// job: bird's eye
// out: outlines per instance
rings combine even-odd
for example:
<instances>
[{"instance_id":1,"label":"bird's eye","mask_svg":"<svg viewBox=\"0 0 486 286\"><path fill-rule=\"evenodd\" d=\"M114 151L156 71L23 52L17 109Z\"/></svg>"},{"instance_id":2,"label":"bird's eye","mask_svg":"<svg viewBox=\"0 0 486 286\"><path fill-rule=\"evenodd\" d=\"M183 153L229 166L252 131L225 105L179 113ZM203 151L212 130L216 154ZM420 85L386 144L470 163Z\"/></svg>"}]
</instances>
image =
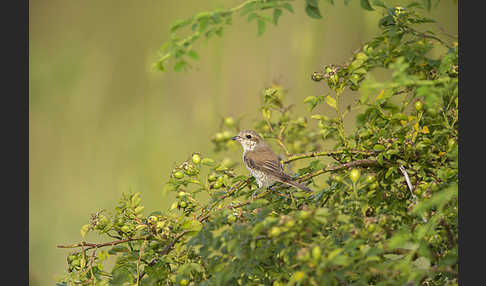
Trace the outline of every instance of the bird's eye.
<instances>
[{"instance_id":1,"label":"bird's eye","mask_svg":"<svg viewBox=\"0 0 486 286\"><path fill-rule=\"evenodd\" d=\"M253 137L250 135L246 135L246 138L251 139Z\"/></svg>"}]
</instances>

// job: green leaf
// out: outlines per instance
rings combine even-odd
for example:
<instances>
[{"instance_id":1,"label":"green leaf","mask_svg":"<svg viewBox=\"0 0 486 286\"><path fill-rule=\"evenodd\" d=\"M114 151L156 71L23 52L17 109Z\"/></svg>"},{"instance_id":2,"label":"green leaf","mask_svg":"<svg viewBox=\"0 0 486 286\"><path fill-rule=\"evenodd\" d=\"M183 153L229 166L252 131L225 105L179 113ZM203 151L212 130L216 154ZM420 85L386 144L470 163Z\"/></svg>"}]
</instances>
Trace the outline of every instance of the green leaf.
<instances>
[{"instance_id":1,"label":"green leaf","mask_svg":"<svg viewBox=\"0 0 486 286\"><path fill-rule=\"evenodd\" d=\"M125 267L116 267L112 272L112 278L110 281L110 285L124 285L124 283L128 282L132 282L132 277L131 279L130 271Z\"/></svg>"},{"instance_id":2,"label":"green leaf","mask_svg":"<svg viewBox=\"0 0 486 286\"><path fill-rule=\"evenodd\" d=\"M181 60L182 61L178 61L174 66L174 68L173 66L174 71L178 72L182 70L186 65L187 63L185 61Z\"/></svg>"},{"instance_id":3,"label":"green leaf","mask_svg":"<svg viewBox=\"0 0 486 286\"><path fill-rule=\"evenodd\" d=\"M188 54L188 56L196 60L198 60L199 59L199 55L194 50L190 50L187 54Z\"/></svg>"},{"instance_id":4,"label":"green leaf","mask_svg":"<svg viewBox=\"0 0 486 286\"><path fill-rule=\"evenodd\" d=\"M310 6L318 8L318 0L306 0L307 5Z\"/></svg>"},{"instance_id":5,"label":"green leaf","mask_svg":"<svg viewBox=\"0 0 486 286\"><path fill-rule=\"evenodd\" d=\"M285 3L282 5L282 9L283 8L287 10L292 13L294 12L292 5L289 3Z\"/></svg>"},{"instance_id":6,"label":"green leaf","mask_svg":"<svg viewBox=\"0 0 486 286\"><path fill-rule=\"evenodd\" d=\"M380 144L376 144L375 146L374 144L373 150L376 151L384 151L386 149L384 145Z\"/></svg>"},{"instance_id":7,"label":"green leaf","mask_svg":"<svg viewBox=\"0 0 486 286\"><path fill-rule=\"evenodd\" d=\"M171 25L170 30L172 32L174 32L179 29L191 23L192 23L193 19L192 17L190 18L176 21L175 23Z\"/></svg>"},{"instance_id":8,"label":"green leaf","mask_svg":"<svg viewBox=\"0 0 486 286\"><path fill-rule=\"evenodd\" d=\"M369 97L369 93L367 92L363 92L363 93L360 98L360 103L363 104L367 103Z\"/></svg>"},{"instance_id":9,"label":"green leaf","mask_svg":"<svg viewBox=\"0 0 486 286\"><path fill-rule=\"evenodd\" d=\"M369 0L360 0L361 7L366 10L370 10L370 11L374 10L369 2Z\"/></svg>"},{"instance_id":10,"label":"green leaf","mask_svg":"<svg viewBox=\"0 0 486 286\"><path fill-rule=\"evenodd\" d=\"M420 257L411 263L414 265L414 266L422 270L428 270L430 268L431 264L429 259L425 257Z\"/></svg>"},{"instance_id":11,"label":"green leaf","mask_svg":"<svg viewBox=\"0 0 486 286\"><path fill-rule=\"evenodd\" d=\"M203 32L207 27L209 23L209 16L204 17L200 18L198 22L199 22L199 32Z\"/></svg>"},{"instance_id":12,"label":"green leaf","mask_svg":"<svg viewBox=\"0 0 486 286\"><path fill-rule=\"evenodd\" d=\"M420 214L429 209L433 207L441 208L443 206L448 202L458 196L457 188L457 184L453 184L455 185L450 186L444 190L434 194L432 197L424 201L420 202L416 205L412 211L413 214Z\"/></svg>"},{"instance_id":13,"label":"green leaf","mask_svg":"<svg viewBox=\"0 0 486 286\"><path fill-rule=\"evenodd\" d=\"M254 19L258 18L260 16L256 13L252 13L248 15L248 19L247 21L249 22L253 20Z\"/></svg>"},{"instance_id":14,"label":"green leaf","mask_svg":"<svg viewBox=\"0 0 486 286\"><path fill-rule=\"evenodd\" d=\"M429 11L431 10L431 0L423 0L425 8Z\"/></svg>"},{"instance_id":15,"label":"green leaf","mask_svg":"<svg viewBox=\"0 0 486 286\"><path fill-rule=\"evenodd\" d=\"M383 8L387 8L387 7L383 1L379 0L372 0L373 5L378 6Z\"/></svg>"},{"instance_id":16,"label":"green leaf","mask_svg":"<svg viewBox=\"0 0 486 286\"><path fill-rule=\"evenodd\" d=\"M278 21L283 12L282 11L281 9L277 8L275 8L273 14L273 22L276 26L278 23Z\"/></svg>"},{"instance_id":17,"label":"green leaf","mask_svg":"<svg viewBox=\"0 0 486 286\"><path fill-rule=\"evenodd\" d=\"M337 103L335 98L329 95L327 96L326 96L325 100L327 104L337 110Z\"/></svg>"},{"instance_id":18,"label":"green leaf","mask_svg":"<svg viewBox=\"0 0 486 286\"><path fill-rule=\"evenodd\" d=\"M320 11L318 7L314 7L314 6L307 5L305 9L306 12L308 16L312 17L310 18L321 19L322 17Z\"/></svg>"},{"instance_id":19,"label":"green leaf","mask_svg":"<svg viewBox=\"0 0 486 286\"><path fill-rule=\"evenodd\" d=\"M352 0L344 0L344 4L347 6L350 2Z\"/></svg>"},{"instance_id":20,"label":"green leaf","mask_svg":"<svg viewBox=\"0 0 486 286\"><path fill-rule=\"evenodd\" d=\"M266 22L262 19L258 19L258 36L260 36L265 32L266 26Z\"/></svg>"}]
</instances>

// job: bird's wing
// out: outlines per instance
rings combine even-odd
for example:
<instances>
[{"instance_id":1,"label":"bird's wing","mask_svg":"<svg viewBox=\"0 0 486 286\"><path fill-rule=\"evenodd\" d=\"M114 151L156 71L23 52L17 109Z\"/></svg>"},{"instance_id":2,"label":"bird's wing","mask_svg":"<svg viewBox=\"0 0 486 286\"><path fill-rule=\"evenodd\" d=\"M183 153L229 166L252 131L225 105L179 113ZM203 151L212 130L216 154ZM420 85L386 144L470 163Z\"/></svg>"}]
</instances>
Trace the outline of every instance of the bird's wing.
<instances>
[{"instance_id":1,"label":"bird's wing","mask_svg":"<svg viewBox=\"0 0 486 286\"><path fill-rule=\"evenodd\" d=\"M246 164L251 168L262 171L268 174L279 177L290 177L284 173L284 169L277 155L269 149L267 150L259 150L249 151L245 154L244 159Z\"/></svg>"}]
</instances>

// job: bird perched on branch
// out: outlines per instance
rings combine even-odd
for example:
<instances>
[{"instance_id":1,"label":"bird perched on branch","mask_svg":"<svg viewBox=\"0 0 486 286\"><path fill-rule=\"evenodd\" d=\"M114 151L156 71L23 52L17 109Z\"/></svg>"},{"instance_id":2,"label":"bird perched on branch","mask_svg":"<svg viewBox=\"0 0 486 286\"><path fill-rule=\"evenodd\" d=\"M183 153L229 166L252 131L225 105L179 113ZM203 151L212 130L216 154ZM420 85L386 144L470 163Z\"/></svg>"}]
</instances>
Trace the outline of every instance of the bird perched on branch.
<instances>
[{"instance_id":1,"label":"bird perched on branch","mask_svg":"<svg viewBox=\"0 0 486 286\"><path fill-rule=\"evenodd\" d=\"M254 130L242 130L238 135L233 137L232 139L239 142L243 148L243 160L250 173L256 180L259 188L268 187L277 181L291 186L299 188L305 191L311 192L312 190L304 185L293 180L289 175L284 172L284 169L278 157L259 135ZM256 191L253 195L253 198L256 194Z\"/></svg>"}]
</instances>

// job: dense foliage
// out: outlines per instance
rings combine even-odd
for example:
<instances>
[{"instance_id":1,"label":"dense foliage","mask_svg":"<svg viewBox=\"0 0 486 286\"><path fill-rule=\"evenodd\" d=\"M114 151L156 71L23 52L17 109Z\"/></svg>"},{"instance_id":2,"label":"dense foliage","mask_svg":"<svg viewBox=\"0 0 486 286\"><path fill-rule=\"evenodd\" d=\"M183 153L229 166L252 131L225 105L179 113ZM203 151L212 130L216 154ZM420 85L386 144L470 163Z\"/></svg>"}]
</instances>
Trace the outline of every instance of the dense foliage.
<instances>
[{"instance_id":1,"label":"dense foliage","mask_svg":"<svg viewBox=\"0 0 486 286\"><path fill-rule=\"evenodd\" d=\"M458 81L457 42L450 43L430 31L423 31L422 26L433 21L419 15L418 3L405 7L387 7L380 1L361 1L364 8L383 10L384 14L379 23L381 34L367 43L344 64L325 66L321 71L312 73L311 79L328 91L327 95L310 95L302 99L310 113L298 116L285 102L285 89L276 85L263 90L262 118L253 126L268 142L275 142L288 171L315 191L309 194L283 185L260 191L255 200L250 197L257 186L246 170L236 173L235 163L227 159L220 161L195 153L173 170L165 190L175 193L177 199L169 210L156 211L145 216L139 193L125 194L113 211L99 211L81 230L82 238L88 232L96 232L109 240L105 243L84 242L60 247L77 249L68 255L68 272L60 285L84 284L91 285L436 285L457 285L458 255L457 187ZM261 13L271 7L276 24L283 8L292 11L291 1L247 1L235 9L206 14L193 17L172 27L173 31L191 23L193 31L218 31L216 15L227 23L235 11L245 12L260 22L268 19ZM225 118L221 130L211 138L217 152L226 152L234 142L230 140L240 128L238 120ZM178 55L174 68L181 69L183 55L198 55L191 48L172 39L167 46ZM360 92L355 104L345 107L341 106L345 89ZM358 113L354 132L344 132L344 117ZM320 14L316 1L306 0L306 12L317 19ZM327 104L336 111L332 116L312 112L319 104ZM373 74L378 68L387 72L390 79L382 82L374 80ZM115 259L111 270L104 268L108 258ZM435 58L430 55L432 50L441 55ZM323 162L327 157L333 161L329 165ZM157 63L161 67L170 56ZM333 146L325 151L323 146Z\"/></svg>"}]
</instances>

